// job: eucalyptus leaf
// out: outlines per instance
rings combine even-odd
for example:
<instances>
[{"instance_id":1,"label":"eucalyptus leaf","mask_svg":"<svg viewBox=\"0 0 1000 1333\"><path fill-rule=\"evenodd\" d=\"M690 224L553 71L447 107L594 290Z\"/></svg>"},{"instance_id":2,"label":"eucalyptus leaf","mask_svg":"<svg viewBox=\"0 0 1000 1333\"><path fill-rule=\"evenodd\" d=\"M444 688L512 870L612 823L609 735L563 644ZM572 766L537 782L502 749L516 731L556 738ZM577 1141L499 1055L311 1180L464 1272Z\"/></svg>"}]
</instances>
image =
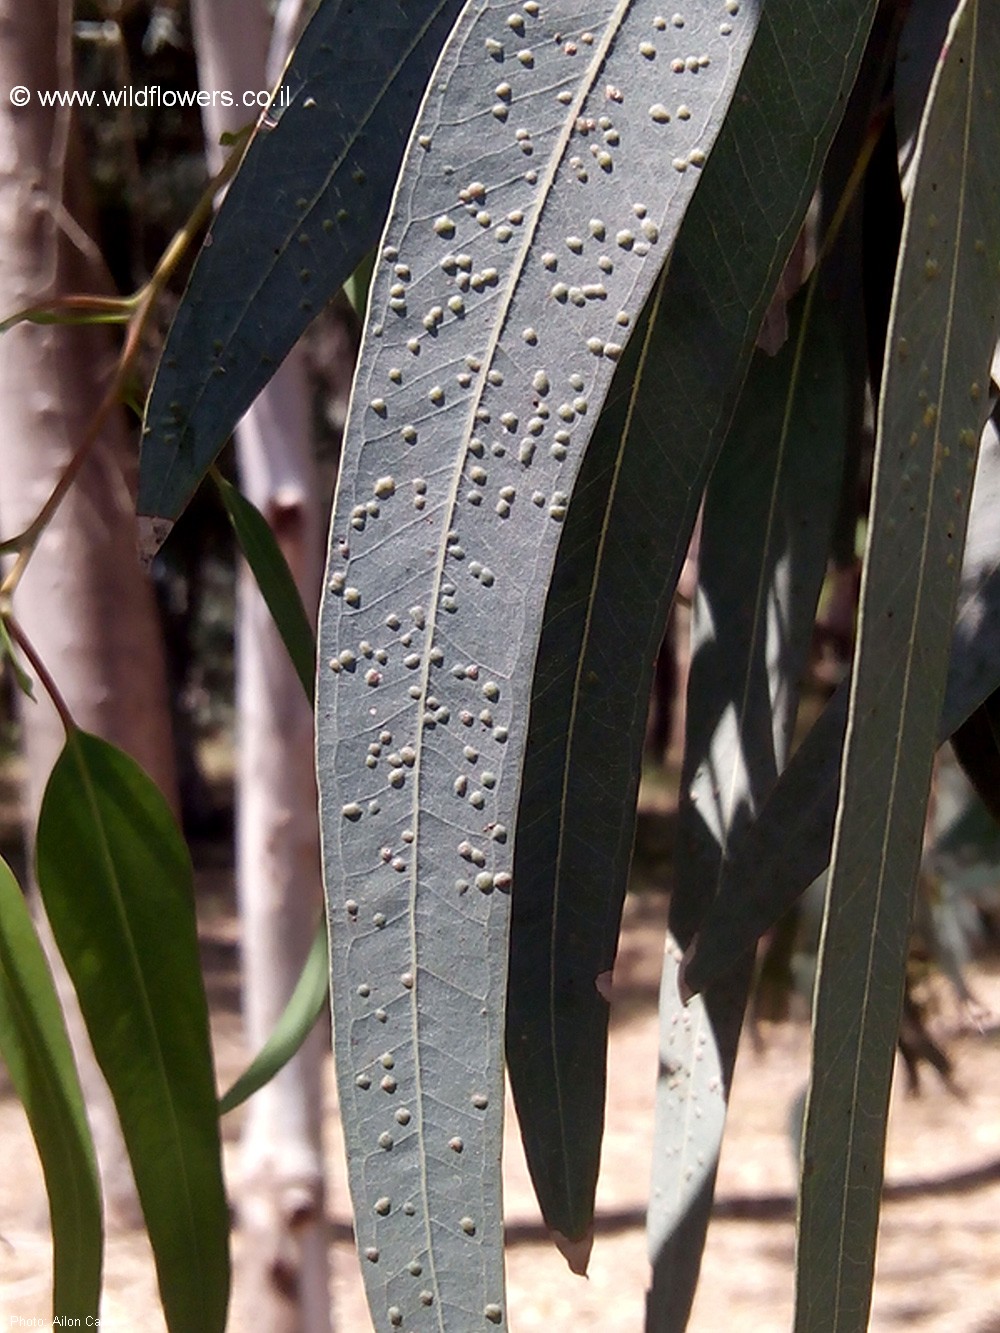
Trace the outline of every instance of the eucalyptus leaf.
<instances>
[{"instance_id":1,"label":"eucalyptus leaf","mask_svg":"<svg viewBox=\"0 0 1000 1333\"><path fill-rule=\"evenodd\" d=\"M69 1324L97 1326L103 1256L103 1223L98 1169L82 1093L57 993L22 891L6 863L0 859L0 1054L28 1118L46 1180L53 1242L53 1319Z\"/></svg>"},{"instance_id":2,"label":"eucalyptus leaf","mask_svg":"<svg viewBox=\"0 0 1000 1333\"><path fill-rule=\"evenodd\" d=\"M684 972L686 986L696 993L714 982L753 951L760 936L772 927L828 865L839 790L841 761L849 697L849 683L840 686L790 762L758 817L725 865L718 894L703 922ZM996 521L1000 497L1000 434L995 416L988 420L982 434L968 527L946 689L937 735L941 744L1000 686L1000 547Z\"/></svg>"},{"instance_id":3,"label":"eucalyptus leaf","mask_svg":"<svg viewBox=\"0 0 1000 1333\"><path fill-rule=\"evenodd\" d=\"M310 704L314 696L316 646L315 637L299 591L272 529L258 509L213 468L212 475L241 549L290 657Z\"/></svg>"},{"instance_id":4,"label":"eucalyptus leaf","mask_svg":"<svg viewBox=\"0 0 1000 1333\"><path fill-rule=\"evenodd\" d=\"M499 1162L496 1152L503 1112L503 1018L514 821L543 600L580 459L622 350L709 158L757 20L757 5L711 4L680 27L622 0L591 4L585 15L567 0L512 14L509 5L489 1L467 8L442 56L407 154L377 267L338 488L321 633L318 727L338 1075L359 1241L375 1325L462 1330L504 1323ZM690 114L676 116L660 99L668 77Z\"/></svg>"},{"instance_id":5,"label":"eucalyptus leaf","mask_svg":"<svg viewBox=\"0 0 1000 1333\"><path fill-rule=\"evenodd\" d=\"M764 313L801 224L861 56L874 3L805 4L770 0L744 69L738 92L681 229L648 331L627 351L575 492L548 599L534 690L517 840L507 1048L513 1088L533 1179L548 1224L572 1243L571 1262L582 1264L591 1219L603 1120L608 1009L602 992L614 960L629 863L642 743L652 672L669 604L708 476L729 425Z\"/></svg>"},{"instance_id":6,"label":"eucalyptus leaf","mask_svg":"<svg viewBox=\"0 0 1000 1333\"><path fill-rule=\"evenodd\" d=\"M157 545L186 504L236 424L322 306L345 283L379 236L414 114L442 44L461 7L461 0L323 0L301 37L271 107L260 123L202 250L172 325L148 402L140 468L138 513L156 518Z\"/></svg>"},{"instance_id":7,"label":"eucalyptus leaf","mask_svg":"<svg viewBox=\"0 0 1000 1333\"><path fill-rule=\"evenodd\" d=\"M758 352L707 493L699 549L699 576L692 616L692 656L687 696L685 758L680 787L675 884L671 902L672 946L665 951L660 997L660 1055L648 1234L655 1270L646 1326L652 1330L683 1330L691 1308L708 1223L729 1090L751 977L751 959L722 984L685 1007L678 983L678 963L717 887L726 850L750 824L787 761L838 502L844 461L849 395L836 318L815 280L789 308L789 339L776 358Z\"/></svg>"},{"instance_id":8,"label":"eucalyptus leaf","mask_svg":"<svg viewBox=\"0 0 1000 1333\"><path fill-rule=\"evenodd\" d=\"M55 939L74 985L94 1052L114 1098L154 1253L161 1296L170 1333L221 1333L225 1326L229 1287L228 1212L222 1178L218 1118L205 994L200 972L190 859L167 804L153 782L129 756L93 735L72 729L46 786L37 831L37 880Z\"/></svg>"},{"instance_id":9,"label":"eucalyptus leaf","mask_svg":"<svg viewBox=\"0 0 1000 1333\"><path fill-rule=\"evenodd\" d=\"M951 738L954 755L979 799L995 820L1000 820L1000 747L998 743L998 708L1000 702L995 691L957 730Z\"/></svg>"},{"instance_id":10,"label":"eucalyptus leaf","mask_svg":"<svg viewBox=\"0 0 1000 1333\"><path fill-rule=\"evenodd\" d=\"M270 1036L256 1056L219 1102L219 1114L224 1115L239 1106L274 1077L298 1051L320 1017L328 998L329 982L329 958L326 925L322 922L292 993Z\"/></svg>"},{"instance_id":11,"label":"eucalyptus leaf","mask_svg":"<svg viewBox=\"0 0 1000 1333\"><path fill-rule=\"evenodd\" d=\"M814 1006L814 1061L806 1114L798 1235L796 1333L833 1333L866 1327L870 1308L889 1096L917 874L948 662L976 453L988 405L988 382L1000 308L1000 216L975 167L1000 158L1000 124L995 113L1000 27L994 6L977 0L961 0L936 72L919 133L896 284L880 406L873 495L840 795Z\"/></svg>"}]
</instances>

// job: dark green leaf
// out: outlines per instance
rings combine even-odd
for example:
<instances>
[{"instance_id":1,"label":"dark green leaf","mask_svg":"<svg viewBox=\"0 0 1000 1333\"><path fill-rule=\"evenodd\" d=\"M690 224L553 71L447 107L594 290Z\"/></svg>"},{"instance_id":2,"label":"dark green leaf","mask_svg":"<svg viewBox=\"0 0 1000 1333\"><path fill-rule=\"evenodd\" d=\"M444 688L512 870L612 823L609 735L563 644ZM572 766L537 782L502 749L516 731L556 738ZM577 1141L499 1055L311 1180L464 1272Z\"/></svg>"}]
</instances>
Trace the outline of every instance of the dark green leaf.
<instances>
[{"instance_id":1,"label":"dark green leaf","mask_svg":"<svg viewBox=\"0 0 1000 1333\"><path fill-rule=\"evenodd\" d=\"M461 0L325 0L301 37L270 113L260 124L201 253L171 329L148 404L139 483L138 513L172 521L179 515L236 424L310 322L377 241L413 117L442 44L461 6ZM170 524L156 525L161 539Z\"/></svg>"},{"instance_id":2,"label":"dark green leaf","mask_svg":"<svg viewBox=\"0 0 1000 1333\"><path fill-rule=\"evenodd\" d=\"M750 962L685 1008L677 979L681 955L718 887L725 851L740 837L770 792L788 756L840 492L849 394L835 317L815 283L791 306L789 340L774 359L758 352L707 493L699 552L699 579L692 617L692 658L687 694L685 756L681 785L671 928L676 946L666 949L660 997L660 1055L649 1233L655 1266L647 1323L651 1330L682 1330L690 1312L708 1223L729 1090L751 977Z\"/></svg>"},{"instance_id":3,"label":"dark green leaf","mask_svg":"<svg viewBox=\"0 0 1000 1333\"><path fill-rule=\"evenodd\" d=\"M868 1325L883 1168L886 1122L916 882L948 663L976 452L988 405L988 380L1000 308L1000 217L982 165L1000 160L1000 120L995 113L1000 61L1000 15L986 0L962 0L921 122L889 331L878 432L873 495L840 796L814 1007L814 1057L806 1117L798 1238L796 1333L851 1333Z\"/></svg>"},{"instance_id":4,"label":"dark green leaf","mask_svg":"<svg viewBox=\"0 0 1000 1333\"><path fill-rule=\"evenodd\" d=\"M240 547L289 655L311 706L314 694L316 645L314 633L292 574L271 528L259 510L213 468L212 476L222 499Z\"/></svg>"},{"instance_id":5,"label":"dark green leaf","mask_svg":"<svg viewBox=\"0 0 1000 1333\"><path fill-rule=\"evenodd\" d=\"M577 487L548 602L535 688L518 832L508 1039L511 1074L532 1172L549 1226L573 1239L587 1235L603 1118L607 1008L594 983L613 963L629 861L640 756L652 671L670 602L702 493L735 406L761 320L801 223L858 61L873 8L871 2L808 6L783 0L766 7L738 92L680 234L650 331L616 382Z\"/></svg>"},{"instance_id":6,"label":"dark green leaf","mask_svg":"<svg viewBox=\"0 0 1000 1333\"><path fill-rule=\"evenodd\" d=\"M759 937L778 922L808 885L822 873L829 861L837 802L849 693L847 683L840 687L782 775L756 822L747 832L724 869L720 891L699 932L696 951L685 969L686 984L699 992L753 951ZM1000 686L1000 544L995 516L1000 508L1000 433L993 417L983 431L969 523L947 685L938 734L942 743Z\"/></svg>"},{"instance_id":7,"label":"dark green leaf","mask_svg":"<svg viewBox=\"0 0 1000 1333\"><path fill-rule=\"evenodd\" d=\"M0 860L0 1052L28 1118L45 1175L53 1239L53 1317L72 1324L96 1326L99 1308L103 1249L103 1222L97 1164L82 1095L58 997L20 886L4 861Z\"/></svg>"},{"instance_id":8,"label":"dark green leaf","mask_svg":"<svg viewBox=\"0 0 1000 1333\"><path fill-rule=\"evenodd\" d=\"M1000 820L1000 743L1000 699L995 691L950 737L955 756L979 798L995 819Z\"/></svg>"},{"instance_id":9,"label":"dark green leaf","mask_svg":"<svg viewBox=\"0 0 1000 1333\"><path fill-rule=\"evenodd\" d=\"M292 994L271 1035L248 1067L219 1101L219 1114L225 1114L239 1106L274 1077L298 1051L322 1013L329 992L329 957L326 925L324 920L319 929Z\"/></svg>"},{"instance_id":10,"label":"dark green leaf","mask_svg":"<svg viewBox=\"0 0 1000 1333\"><path fill-rule=\"evenodd\" d=\"M115 1100L155 1258L162 1300L170 1333L220 1333L225 1326L229 1284L228 1213L222 1178L217 1107L205 995L200 973L190 861L167 804L153 782L132 759L97 737L73 730L52 773L42 802L37 835L37 876L49 921L78 996L94 1052Z\"/></svg>"}]
</instances>

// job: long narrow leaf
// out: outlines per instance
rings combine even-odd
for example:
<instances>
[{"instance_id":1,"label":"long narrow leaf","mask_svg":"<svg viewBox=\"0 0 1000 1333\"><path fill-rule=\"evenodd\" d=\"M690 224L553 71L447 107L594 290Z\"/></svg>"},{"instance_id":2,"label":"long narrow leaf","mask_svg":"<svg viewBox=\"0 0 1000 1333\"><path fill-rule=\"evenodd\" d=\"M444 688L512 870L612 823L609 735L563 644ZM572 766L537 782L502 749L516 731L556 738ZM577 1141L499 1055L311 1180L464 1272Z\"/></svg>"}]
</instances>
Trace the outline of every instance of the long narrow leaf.
<instances>
[{"instance_id":1,"label":"long narrow leaf","mask_svg":"<svg viewBox=\"0 0 1000 1333\"><path fill-rule=\"evenodd\" d=\"M725 866L719 893L699 931L696 947L685 968L685 981L690 991L702 991L753 951L759 937L774 925L828 865L838 797L849 688L847 683L840 687L790 763L762 811ZM1000 499L1000 433L995 416L987 422L982 435L966 543L949 670L938 734L939 743L945 741L1000 685L1000 548L996 520Z\"/></svg>"},{"instance_id":2,"label":"long narrow leaf","mask_svg":"<svg viewBox=\"0 0 1000 1333\"><path fill-rule=\"evenodd\" d=\"M607 1003L596 986L614 960L630 855L640 756L652 671L669 604L703 490L732 414L766 307L792 246L860 59L874 4L854 0L836 5L768 0L735 100L679 236L650 330L615 384L575 494L549 597L535 688L518 835L507 1047L523 1138L545 1218L555 1231L582 1244L569 1254L578 1267L584 1262L603 1121Z\"/></svg>"},{"instance_id":3,"label":"long narrow leaf","mask_svg":"<svg viewBox=\"0 0 1000 1333\"><path fill-rule=\"evenodd\" d=\"M53 1318L69 1325L97 1327L103 1252L103 1221L97 1164L80 1085L55 986L20 887L6 863L0 859L0 1051L16 1091L25 1109L45 1176L53 1240Z\"/></svg>"},{"instance_id":4,"label":"long narrow leaf","mask_svg":"<svg viewBox=\"0 0 1000 1333\"><path fill-rule=\"evenodd\" d=\"M329 988L329 955L325 921L320 926L295 987L269 1038L250 1064L220 1100L218 1113L225 1114L239 1106L274 1077L298 1051L318 1020L327 1001Z\"/></svg>"},{"instance_id":5,"label":"long narrow leaf","mask_svg":"<svg viewBox=\"0 0 1000 1333\"><path fill-rule=\"evenodd\" d=\"M907 207L880 409L875 480L841 788L814 1009L814 1058L806 1118L799 1225L796 1321L797 1333L852 1331L867 1325L871 1297L889 1094L905 973L913 897L947 668L976 451L987 407L986 389L1000 310L1000 220L982 168L1000 159L1000 121L996 114L997 73L1000 68L1000 16L989 2L963 0L956 13L918 136L914 187Z\"/></svg>"},{"instance_id":6,"label":"long narrow leaf","mask_svg":"<svg viewBox=\"0 0 1000 1333\"><path fill-rule=\"evenodd\" d=\"M49 921L78 996L91 1043L116 1104L155 1258L162 1302L171 1333L220 1333L225 1326L229 1284L227 1205L222 1181L219 1131L206 1001L199 965L190 859L166 803L153 782L133 760L109 744L85 732L72 731L51 774L42 803L37 834L37 877Z\"/></svg>"},{"instance_id":7,"label":"long narrow leaf","mask_svg":"<svg viewBox=\"0 0 1000 1333\"><path fill-rule=\"evenodd\" d=\"M649 1224L650 1250L656 1259L646 1325L652 1331L683 1330L691 1307L708 1223L728 1096L751 975L750 963L685 1009L678 984L678 960L717 889L724 853L747 827L786 763L828 554L843 468L848 395L835 318L814 285L792 307L788 342L776 358L757 354L706 497L699 554L699 579L692 620L692 649L671 926L677 947L666 950L660 996L660 1056Z\"/></svg>"},{"instance_id":8,"label":"long narrow leaf","mask_svg":"<svg viewBox=\"0 0 1000 1333\"><path fill-rule=\"evenodd\" d=\"M274 102L260 125L203 248L169 334L149 400L140 469L138 513L156 518L157 545L181 512L238 421L304 330L374 245L383 224L407 135L434 63L463 0L324 0L300 39Z\"/></svg>"},{"instance_id":9,"label":"long narrow leaf","mask_svg":"<svg viewBox=\"0 0 1000 1333\"><path fill-rule=\"evenodd\" d=\"M491 0L468 7L439 63L401 176L373 287L366 341L355 386L333 528L320 651L319 746L339 1084L360 1244L375 1324L465 1330L503 1321L499 1140L502 1122L503 1020L514 819L544 595L576 474L613 371L709 157L756 22L757 5L713 5L703 21L682 27L626 0L591 5L585 26L570 0L523 10Z\"/></svg>"},{"instance_id":10,"label":"long narrow leaf","mask_svg":"<svg viewBox=\"0 0 1000 1333\"><path fill-rule=\"evenodd\" d=\"M310 704L314 696L316 643L314 634L299 591L272 529L258 509L214 469L213 476L242 552L288 652Z\"/></svg>"}]
</instances>

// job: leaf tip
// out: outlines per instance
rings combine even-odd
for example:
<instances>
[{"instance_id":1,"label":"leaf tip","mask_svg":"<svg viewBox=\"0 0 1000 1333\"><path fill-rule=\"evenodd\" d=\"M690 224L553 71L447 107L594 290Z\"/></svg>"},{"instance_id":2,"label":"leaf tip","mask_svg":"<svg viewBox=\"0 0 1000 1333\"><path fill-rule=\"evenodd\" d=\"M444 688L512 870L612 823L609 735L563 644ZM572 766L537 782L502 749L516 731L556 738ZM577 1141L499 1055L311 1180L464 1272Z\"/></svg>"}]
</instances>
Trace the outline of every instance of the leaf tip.
<instances>
[{"instance_id":1,"label":"leaf tip","mask_svg":"<svg viewBox=\"0 0 1000 1333\"><path fill-rule=\"evenodd\" d=\"M566 1260L572 1273L585 1278L593 1245L594 1237L593 1224L581 1238L574 1240L555 1230L550 1233L553 1241L560 1252Z\"/></svg>"},{"instance_id":2,"label":"leaf tip","mask_svg":"<svg viewBox=\"0 0 1000 1333\"><path fill-rule=\"evenodd\" d=\"M139 515L137 519L137 549L140 562L143 568L148 571L156 555L174 526L173 520L155 516Z\"/></svg>"}]
</instances>

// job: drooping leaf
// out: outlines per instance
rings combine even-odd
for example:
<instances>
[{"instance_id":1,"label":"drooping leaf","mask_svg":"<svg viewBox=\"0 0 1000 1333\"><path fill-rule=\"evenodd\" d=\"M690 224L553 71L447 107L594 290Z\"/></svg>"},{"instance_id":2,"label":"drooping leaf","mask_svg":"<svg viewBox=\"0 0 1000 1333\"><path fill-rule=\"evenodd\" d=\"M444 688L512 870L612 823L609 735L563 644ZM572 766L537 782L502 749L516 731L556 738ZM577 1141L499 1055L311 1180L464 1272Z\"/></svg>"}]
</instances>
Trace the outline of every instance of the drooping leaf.
<instances>
[{"instance_id":1,"label":"drooping leaf","mask_svg":"<svg viewBox=\"0 0 1000 1333\"><path fill-rule=\"evenodd\" d=\"M144 771L121 751L87 732L72 731L48 781L37 832L37 879L53 933L77 993L93 1049L115 1101L155 1258L162 1302L171 1333L212 1333L225 1327L229 1282L227 1206L222 1178L218 1119L206 1003L198 956L191 867L187 852L164 798Z\"/></svg>"},{"instance_id":2,"label":"drooping leaf","mask_svg":"<svg viewBox=\"0 0 1000 1333\"><path fill-rule=\"evenodd\" d=\"M649 1330L684 1330L693 1299L708 1222L728 1096L751 976L751 962L685 1008L678 983L678 962L717 888L726 849L747 827L787 761L840 492L849 396L836 319L814 281L789 309L789 340L774 359L758 352L706 496L699 552L699 577L692 617L692 657L687 695L685 757L680 789L675 886L671 901L672 946L665 953L660 995L660 1057L648 1232L655 1269L647 1316Z\"/></svg>"},{"instance_id":3,"label":"drooping leaf","mask_svg":"<svg viewBox=\"0 0 1000 1333\"><path fill-rule=\"evenodd\" d=\"M961 0L934 80L918 138L913 189L907 207L880 406L874 487L840 795L814 1006L814 1055L806 1118L798 1238L796 1333L845 1333L867 1326L871 1298L889 1093L904 985L914 886L921 856L925 813L942 706L976 451L988 406L986 389L1000 310L1000 220L982 168L1000 157L1000 124L995 111L1000 52L1000 20L994 7L979 0Z\"/></svg>"},{"instance_id":4,"label":"drooping leaf","mask_svg":"<svg viewBox=\"0 0 1000 1333\"><path fill-rule=\"evenodd\" d=\"M356 382L334 521L321 642L319 745L339 1081L359 1240L376 1325L466 1329L504 1323L500 1224L503 1008L513 825L544 594L580 457L625 342L708 157L754 27L757 5L714 5L687 28L620 0L591 5L585 20L567 0L518 13L492 0L467 9L442 57L400 180L373 288L366 342Z\"/></svg>"},{"instance_id":5,"label":"drooping leaf","mask_svg":"<svg viewBox=\"0 0 1000 1333\"><path fill-rule=\"evenodd\" d=\"M148 403L140 470L138 513L156 518L157 545L184 507L238 421L316 314L346 281L378 238L413 117L443 42L461 6L461 0L324 0L300 39L272 107L261 122L201 252L167 340Z\"/></svg>"},{"instance_id":6,"label":"drooping leaf","mask_svg":"<svg viewBox=\"0 0 1000 1333\"><path fill-rule=\"evenodd\" d=\"M322 922L292 994L271 1035L253 1060L219 1101L219 1114L224 1115L239 1106L274 1077L298 1051L322 1014L329 992L329 958L326 925Z\"/></svg>"},{"instance_id":7,"label":"drooping leaf","mask_svg":"<svg viewBox=\"0 0 1000 1333\"><path fill-rule=\"evenodd\" d=\"M0 617L0 666L5 662L10 665L19 689L30 699L35 699L32 679L21 663L18 652L13 643L5 621Z\"/></svg>"},{"instance_id":8,"label":"drooping leaf","mask_svg":"<svg viewBox=\"0 0 1000 1333\"><path fill-rule=\"evenodd\" d=\"M525 1145L546 1221L572 1242L586 1238L591 1216L603 1120L607 1006L595 983L613 964L628 869L646 704L666 614L709 472L732 415L760 323L801 223L860 57L873 4L811 5L773 1L766 7L733 104L679 236L650 330L641 347L630 348L585 462L553 576L533 696L530 737L519 817L507 1049Z\"/></svg>"},{"instance_id":9,"label":"drooping leaf","mask_svg":"<svg viewBox=\"0 0 1000 1333\"><path fill-rule=\"evenodd\" d=\"M212 474L242 552L288 652L310 704L314 696L316 646L315 637L299 591L272 529L258 509L214 469Z\"/></svg>"},{"instance_id":10,"label":"drooping leaf","mask_svg":"<svg viewBox=\"0 0 1000 1333\"><path fill-rule=\"evenodd\" d=\"M838 796L842 752L850 687L846 682L837 691L780 778L770 798L724 868L719 893L699 931L696 948L685 969L685 981L692 991L701 991L752 952L760 936L774 925L828 865ZM968 528L947 683L938 734L939 743L945 741L1000 685L1000 549L996 521L1000 497L1000 432L993 416L983 430Z\"/></svg>"},{"instance_id":11,"label":"drooping leaf","mask_svg":"<svg viewBox=\"0 0 1000 1333\"><path fill-rule=\"evenodd\" d=\"M82 1094L58 996L21 889L6 863L0 858L0 1054L27 1115L46 1180L53 1242L53 1318L96 1327L99 1308L103 1251L103 1221L97 1164Z\"/></svg>"}]
</instances>

